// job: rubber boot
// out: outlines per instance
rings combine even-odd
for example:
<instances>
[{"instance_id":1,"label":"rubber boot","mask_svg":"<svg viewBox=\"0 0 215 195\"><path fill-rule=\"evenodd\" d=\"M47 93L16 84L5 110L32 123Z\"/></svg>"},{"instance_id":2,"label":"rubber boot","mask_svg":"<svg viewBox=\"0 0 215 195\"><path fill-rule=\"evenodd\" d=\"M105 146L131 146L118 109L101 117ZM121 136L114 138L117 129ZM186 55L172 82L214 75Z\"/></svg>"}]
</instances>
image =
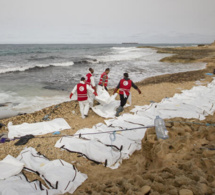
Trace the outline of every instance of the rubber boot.
<instances>
[{"instance_id":1,"label":"rubber boot","mask_svg":"<svg viewBox=\"0 0 215 195\"><path fill-rule=\"evenodd\" d=\"M124 110L122 106L119 106L116 110L116 115L114 116L118 117L120 112L122 112Z\"/></svg>"}]
</instances>

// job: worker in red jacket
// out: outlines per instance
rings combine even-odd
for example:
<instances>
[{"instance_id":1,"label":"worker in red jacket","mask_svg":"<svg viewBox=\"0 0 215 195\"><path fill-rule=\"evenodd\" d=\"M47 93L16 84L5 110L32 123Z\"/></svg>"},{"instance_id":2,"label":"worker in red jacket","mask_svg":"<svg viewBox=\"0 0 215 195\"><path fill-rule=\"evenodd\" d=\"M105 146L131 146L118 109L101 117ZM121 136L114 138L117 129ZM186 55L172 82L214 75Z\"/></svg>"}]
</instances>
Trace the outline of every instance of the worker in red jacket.
<instances>
[{"instance_id":1,"label":"worker in red jacket","mask_svg":"<svg viewBox=\"0 0 215 195\"><path fill-rule=\"evenodd\" d=\"M95 94L97 94L96 91L95 82L93 72L94 74L94 70L91 68L89 68L89 71L86 76L86 84L93 88L95 90ZM95 96L94 94L90 94L88 98L89 98L90 107L93 107L94 100Z\"/></svg>"},{"instance_id":2,"label":"worker in red jacket","mask_svg":"<svg viewBox=\"0 0 215 195\"><path fill-rule=\"evenodd\" d=\"M94 70L91 68L89 68L89 71L87 75L86 76L86 84L91 85L89 86L93 86L92 87L95 91L95 85L94 74L93 76Z\"/></svg>"},{"instance_id":3,"label":"worker in red jacket","mask_svg":"<svg viewBox=\"0 0 215 195\"><path fill-rule=\"evenodd\" d=\"M131 87L132 87L138 91L140 95L141 93L141 92L139 88L134 84L132 80L130 80L128 73L124 73L124 78L120 80L120 81L118 85L115 89L113 93L114 95L119 89L120 101L120 105L117 109L116 116L119 116L119 113L123 111L124 110L123 106L124 107L127 101L130 94L130 91Z\"/></svg>"},{"instance_id":4,"label":"worker in red jacket","mask_svg":"<svg viewBox=\"0 0 215 195\"><path fill-rule=\"evenodd\" d=\"M88 116L88 113L90 105L89 103L88 96L89 93L94 93L94 89L85 83L85 79L86 78L82 77L80 83L77 84L72 91L70 95L70 99L72 98L73 94L77 92L77 99L79 103L80 110L82 118L84 118Z\"/></svg>"},{"instance_id":5,"label":"worker in red jacket","mask_svg":"<svg viewBox=\"0 0 215 195\"><path fill-rule=\"evenodd\" d=\"M108 75L110 71L110 69L108 68L106 68L105 72L102 73L100 79L100 80L98 84L98 85L103 86L104 86L104 87L108 92L107 88L108 82Z\"/></svg>"}]
</instances>

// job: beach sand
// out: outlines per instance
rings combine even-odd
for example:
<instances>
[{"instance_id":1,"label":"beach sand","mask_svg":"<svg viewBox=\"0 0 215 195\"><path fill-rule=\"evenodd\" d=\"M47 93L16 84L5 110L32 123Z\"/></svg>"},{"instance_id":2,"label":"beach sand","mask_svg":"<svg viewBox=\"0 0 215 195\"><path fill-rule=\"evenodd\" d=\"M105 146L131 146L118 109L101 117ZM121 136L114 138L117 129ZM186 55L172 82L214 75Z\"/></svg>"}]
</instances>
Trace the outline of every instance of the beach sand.
<instances>
[{"instance_id":1,"label":"beach sand","mask_svg":"<svg viewBox=\"0 0 215 195\"><path fill-rule=\"evenodd\" d=\"M170 136L168 140L157 141L154 128L148 129L142 143L142 149L136 152L127 160L123 160L122 164L117 170L112 170L101 165L98 165L78 155L62 151L54 146L59 137L57 136L47 137L53 134L41 136L31 140L24 146L14 146L16 140L7 143L1 144L0 151L0 161L9 154L15 157L19 154L21 150L27 146L33 147L39 152L51 160L58 159L62 159L73 164L82 172L88 175L88 179L76 190L74 194L146 194L150 191L150 195L163 194L211 194L215 193L215 173L214 169L215 163L215 144L215 127L200 125L195 125L187 122L215 123L215 115L207 117L203 122L193 119L176 118L169 120L165 120ZM134 90L132 90L132 106L125 109L124 113L128 112L136 105L143 105L150 104L150 101L159 102L166 97L172 97L175 93L179 93L185 89L189 89L198 84L195 82L201 80L202 85L207 85L207 83L212 81L212 77L204 73L212 73L215 68L215 46L209 45L204 46L179 48L156 48L159 52L177 54L163 59L161 61L172 62L207 62L207 69L195 71L165 75L149 78L137 83L142 92L141 96ZM89 117L83 120L80 116L78 102L66 102L61 104L57 108L54 106L43 109L35 113L23 115L1 120L0 122L7 125L10 120L15 124L41 122L44 116L50 113L50 119L63 117L73 129L61 131L61 135L67 135L72 134L82 128L89 128L98 123L105 120L98 116L90 109ZM39 179L37 175L24 171L30 180ZM0 133L7 132L7 127L0 128ZM111 94L114 90L108 90ZM170 122L172 121L181 121L179 122Z\"/></svg>"}]
</instances>

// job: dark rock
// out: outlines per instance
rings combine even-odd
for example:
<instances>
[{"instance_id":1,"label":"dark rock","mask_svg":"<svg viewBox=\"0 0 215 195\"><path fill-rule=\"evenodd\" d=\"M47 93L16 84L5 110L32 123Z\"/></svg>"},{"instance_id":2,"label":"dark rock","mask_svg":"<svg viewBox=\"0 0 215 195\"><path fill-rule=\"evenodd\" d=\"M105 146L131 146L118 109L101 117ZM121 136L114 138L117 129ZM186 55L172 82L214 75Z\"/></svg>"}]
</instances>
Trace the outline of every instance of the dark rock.
<instances>
[{"instance_id":1,"label":"dark rock","mask_svg":"<svg viewBox=\"0 0 215 195\"><path fill-rule=\"evenodd\" d=\"M1 127L6 126L2 123L0 123L0 128L3 128Z\"/></svg>"}]
</instances>

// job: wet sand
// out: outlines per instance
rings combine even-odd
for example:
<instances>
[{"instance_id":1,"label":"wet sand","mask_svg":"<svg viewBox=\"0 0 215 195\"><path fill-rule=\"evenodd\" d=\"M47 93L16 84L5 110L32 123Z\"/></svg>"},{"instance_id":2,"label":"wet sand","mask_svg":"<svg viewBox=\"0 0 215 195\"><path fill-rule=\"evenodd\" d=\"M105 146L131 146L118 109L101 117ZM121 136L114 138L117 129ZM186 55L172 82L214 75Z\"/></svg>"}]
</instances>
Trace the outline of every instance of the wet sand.
<instances>
[{"instance_id":1,"label":"wet sand","mask_svg":"<svg viewBox=\"0 0 215 195\"><path fill-rule=\"evenodd\" d=\"M147 190L150 190L150 194L187 194L181 189L186 189L191 190L190 194L210 194L215 193L215 171L214 173L215 159L214 157L215 151L211 149L215 148L215 127L202 125L194 125L188 122L215 123L215 116L208 116L205 121L190 120L179 118L165 121L171 137L167 140L157 141L154 128L148 130L142 142L142 149L134 153L129 160L124 160L121 166L116 170L112 170L96 164L78 155L62 151L54 146L59 137L48 137L53 134L49 134L30 140L25 146L14 146L15 140L8 143L1 144L0 151L0 161L8 154L16 157L24 147L29 146L33 147L51 160L59 158L73 164L82 172L87 174L88 178L83 185L78 188L74 194L147 194ZM168 62L207 62L207 68L202 70L165 75L149 78L137 83L142 92L141 96L134 90L132 90L132 105L143 105L150 104L150 101L159 102L166 97L172 97L175 93L179 93L185 89L191 89L199 79L204 86L213 79L204 73L212 73L215 68L215 46L204 46L202 47L170 48L155 48L160 52L177 54L161 60ZM50 119L63 117L73 129L61 131L61 135L67 135L75 133L79 129L87 127L91 127L96 124L105 120L98 116L90 110L89 117L83 120L80 116L78 102L66 102L56 106L49 107L34 113L13 117L8 119L0 120L0 123L6 124L10 121L16 124L40 122L46 114L50 114ZM31 180L38 178L35 174L26 172L27 177ZM0 133L8 131L6 127L1 127ZM124 112L128 112L134 107L130 105ZM110 94L114 91L110 89ZM179 122L171 122L169 121L181 121Z\"/></svg>"}]
</instances>

